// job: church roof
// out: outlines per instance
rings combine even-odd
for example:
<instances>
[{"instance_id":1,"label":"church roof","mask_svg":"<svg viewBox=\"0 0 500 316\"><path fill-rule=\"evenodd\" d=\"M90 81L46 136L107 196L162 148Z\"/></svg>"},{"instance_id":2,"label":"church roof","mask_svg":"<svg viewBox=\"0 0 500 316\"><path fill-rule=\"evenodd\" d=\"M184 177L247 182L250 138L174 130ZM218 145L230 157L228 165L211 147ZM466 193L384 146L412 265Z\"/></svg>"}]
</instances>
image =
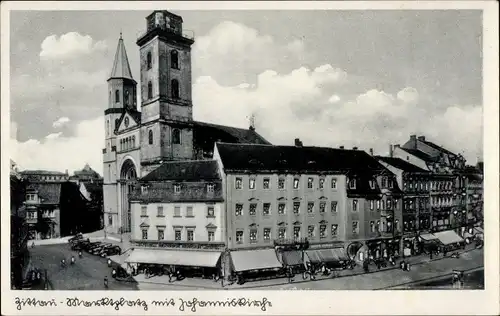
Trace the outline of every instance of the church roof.
<instances>
[{"instance_id":1,"label":"church roof","mask_svg":"<svg viewBox=\"0 0 500 316\"><path fill-rule=\"evenodd\" d=\"M110 78L122 78L131 80L135 82L132 75L127 55L124 43L120 33L120 37L114 59L113 67L111 73Z\"/></svg>"},{"instance_id":2,"label":"church roof","mask_svg":"<svg viewBox=\"0 0 500 316\"><path fill-rule=\"evenodd\" d=\"M213 160L202 160L200 161L178 161L166 162L156 169L151 172L141 179L141 181L166 181L170 180L177 181L189 181L212 180L220 179L217 162Z\"/></svg>"}]
</instances>

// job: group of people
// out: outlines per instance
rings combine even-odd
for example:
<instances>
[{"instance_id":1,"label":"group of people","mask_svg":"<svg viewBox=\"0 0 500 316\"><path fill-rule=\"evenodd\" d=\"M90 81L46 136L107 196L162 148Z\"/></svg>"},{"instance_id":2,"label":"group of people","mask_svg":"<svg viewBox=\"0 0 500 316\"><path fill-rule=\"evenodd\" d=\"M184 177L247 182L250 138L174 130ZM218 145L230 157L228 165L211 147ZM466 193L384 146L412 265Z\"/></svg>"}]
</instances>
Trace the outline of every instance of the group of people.
<instances>
[{"instance_id":1,"label":"group of people","mask_svg":"<svg viewBox=\"0 0 500 316\"><path fill-rule=\"evenodd\" d=\"M74 256L72 255L70 259L70 264L72 265L76 263L76 260ZM62 259L61 260L61 267L64 268L66 267L66 259L64 258ZM82 252L80 250L78 253L79 258L82 258L83 256Z\"/></svg>"}]
</instances>

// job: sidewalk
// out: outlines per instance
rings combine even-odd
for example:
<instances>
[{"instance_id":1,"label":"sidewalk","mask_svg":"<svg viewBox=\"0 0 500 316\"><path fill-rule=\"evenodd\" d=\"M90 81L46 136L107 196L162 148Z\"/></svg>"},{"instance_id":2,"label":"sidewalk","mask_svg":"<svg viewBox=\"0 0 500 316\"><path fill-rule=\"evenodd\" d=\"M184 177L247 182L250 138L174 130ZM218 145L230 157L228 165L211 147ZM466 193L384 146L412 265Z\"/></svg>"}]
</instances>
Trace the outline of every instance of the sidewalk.
<instances>
[{"instance_id":1,"label":"sidewalk","mask_svg":"<svg viewBox=\"0 0 500 316\"><path fill-rule=\"evenodd\" d=\"M143 273L138 275L134 279L139 283L156 284L175 288L180 287L188 289L208 290L219 289L229 290L248 289L260 289L264 288L275 289L290 287L298 285L302 287L309 285L317 289L331 290L335 289L346 290L371 290L397 286L409 282L416 282L449 274L453 269L466 270L479 268L483 266L483 249L470 249L460 252L462 256L458 259L440 256L435 256L431 261L428 255L423 255L405 258L411 265L411 272L399 270L399 259L397 265L377 270L374 265L370 265L370 272L365 273L359 265L352 270L346 270L338 271L335 278L317 275L316 280L312 281L308 279L303 280L301 275L296 275L294 283L288 283L288 278L282 278L248 282L242 285L235 284L229 285L226 281L222 289L221 282L205 279L193 279L187 278L181 281L168 282L168 276L155 276L146 279Z\"/></svg>"}]
</instances>

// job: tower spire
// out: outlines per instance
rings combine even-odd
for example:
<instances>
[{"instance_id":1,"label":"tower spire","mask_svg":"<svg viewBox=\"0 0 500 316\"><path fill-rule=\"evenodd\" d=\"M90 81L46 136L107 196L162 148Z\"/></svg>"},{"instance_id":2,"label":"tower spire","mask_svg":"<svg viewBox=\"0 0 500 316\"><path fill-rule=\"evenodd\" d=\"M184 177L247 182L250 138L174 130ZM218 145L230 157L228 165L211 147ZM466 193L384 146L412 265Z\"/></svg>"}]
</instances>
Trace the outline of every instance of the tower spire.
<instances>
[{"instance_id":1,"label":"tower spire","mask_svg":"<svg viewBox=\"0 0 500 316\"><path fill-rule=\"evenodd\" d=\"M113 67L111 73L110 78L120 78L127 79L131 80L135 82L132 75L125 47L122 36L122 32L120 30L120 37L118 43L117 48L114 59Z\"/></svg>"}]
</instances>

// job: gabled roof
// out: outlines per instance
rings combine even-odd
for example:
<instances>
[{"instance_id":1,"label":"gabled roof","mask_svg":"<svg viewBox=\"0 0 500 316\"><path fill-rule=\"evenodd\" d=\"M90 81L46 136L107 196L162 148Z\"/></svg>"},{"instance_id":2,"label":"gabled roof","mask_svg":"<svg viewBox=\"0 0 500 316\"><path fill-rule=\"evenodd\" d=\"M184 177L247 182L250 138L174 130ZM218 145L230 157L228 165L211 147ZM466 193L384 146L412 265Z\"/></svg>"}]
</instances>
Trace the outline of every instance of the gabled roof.
<instances>
[{"instance_id":1,"label":"gabled roof","mask_svg":"<svg viewBox=\"0 0 500 316\"><path fill-rule=\"evenodd\" d=\"M214 142L240 143L261 144L271 144L253 129L245 129L215 124L193 121L195 135L194 139L196 146L205 149L213 150L213 146Z\"/></svg>"},{"instance_id":2,"label":"gabled roof","mask_svg":"<svg viewBox=\"0 0 500 316\"><path fill-rule=\"evenodd\" d=\"M273 172L295 172L299 173L310 172L339 172L341 173L352 172L356 174L372 174L388 170L380 164L371 156L363 151L321 147L278 146L268 145L216 143L225 171L245 171L256 172L260 171Z\"/></svg>"},{"instance_id":3,"label":"gabled roof","mask_svg":"<svg viewBox=\"0 0 500 316\"><path fill-rule=\"evenodd\" d=\"M425 140L419 139L419 141L437 150L449 155L453 156L457 156L458 155L434 143L427 140Z\"/></svg>"},{"instance_id":4,"label":"gabled roof","mask_svg":"<svg viewBox=\"0 0 500 316\"><path fill-rule=\"evenodd\" d=\"M25 171L21 171L20 174L25 175L64 175L67 173L57 171L39 170L23 170Z\"/></svg>"},{"instance_id":5,"label":"gabled roof","mask_svg":"<svg viewBox=\"0 0 500 316\"><path fill-rule=\"evenodd\" d=\"M404 171L407 172L429 173L430 172L426 170L412 164L399 158L394 157L390 157L376 156L376 158L394 167Z\"/></svg>"},{"instance_id":6,"label":"gabled roof","mask_svg":"<svg viewBox=\"0 0 500 316\"><path fill-rule=\"evenodd\" d=\"M132 75L125 47L121 34L119 39L117 48L114 59L113 67L110 75L110 79L113 78L118 78L127 79L131 80L135 82Z\"/></svg>"},{"instance_id":7,"label":"gabled roof","mask_svg":"<svg viewBox=\"0 0 500 316\"><path fill-rule=\"evenodd\" d=\"M151 172L141 179L141 181L164 181L168 180L177 181L189 181L212 180L216 180L220 179L217 162L213 160L204 160L199 161L180 161L166 162L156 169Z\"/></svg>"},{"instance_id":8,"label":"gabled roof","mask_svg":"<svg viewBox=\"0 0 500 316\"><path fill-rule=\"evenodd\" d=\"M399 148L427 162L437 162L439 159L439 157L433 157L417 149L411 149L400 147Z\"/></svg>"},{"instance_id":9,"label":"gabled roof","mask_svg":"<svg viewBox=\"0 0 500 316\"><path fill-rule=\"evenodd\" d=\"M138 110L133 110L129 108L123 108L123 111L115 127L115 131L118 131L121 124L125 118L125 117L127 114L134 120L137 125L140 125L141 121L141 112L137 111ZM135 128L138 128L140 126L135 126Z\"/></svg>"}]
</instances>

